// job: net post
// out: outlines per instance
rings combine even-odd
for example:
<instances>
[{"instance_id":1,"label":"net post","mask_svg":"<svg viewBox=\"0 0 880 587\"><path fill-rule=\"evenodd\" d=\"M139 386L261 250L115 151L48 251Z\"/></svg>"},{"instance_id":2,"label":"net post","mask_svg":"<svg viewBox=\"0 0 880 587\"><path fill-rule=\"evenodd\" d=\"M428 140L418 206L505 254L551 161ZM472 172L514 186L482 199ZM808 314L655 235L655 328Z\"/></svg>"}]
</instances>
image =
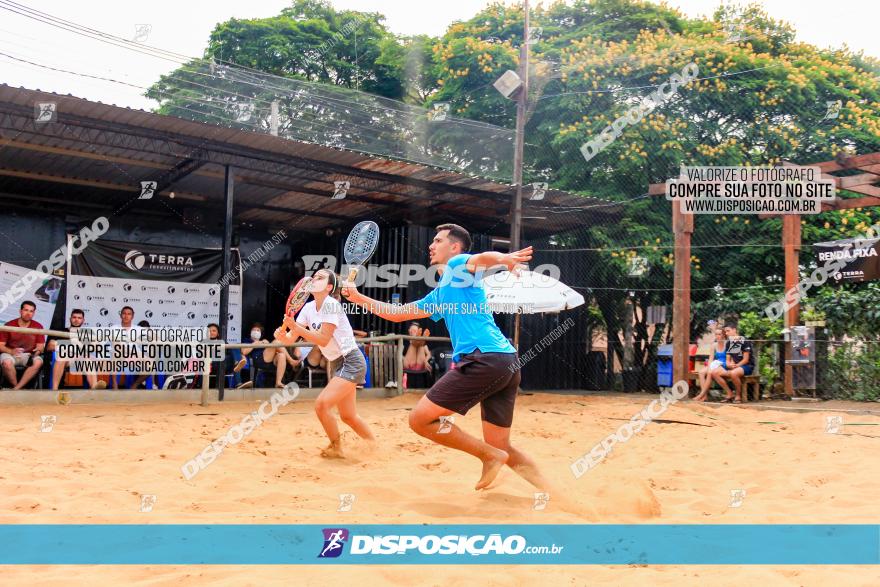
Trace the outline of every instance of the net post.
<instances>
[{"instance_id":1,"label":"net post","mask_svg":"<svg viewBox=\"0 0 880 587\"><path fill-rule=\"evenodd\" d=\"M204 362L204 367L202 380L201 395L201 406L206 407L208 406L208 395L209 383L210 365L210 361L206 359Z\"/></svg>"}]
</instances>

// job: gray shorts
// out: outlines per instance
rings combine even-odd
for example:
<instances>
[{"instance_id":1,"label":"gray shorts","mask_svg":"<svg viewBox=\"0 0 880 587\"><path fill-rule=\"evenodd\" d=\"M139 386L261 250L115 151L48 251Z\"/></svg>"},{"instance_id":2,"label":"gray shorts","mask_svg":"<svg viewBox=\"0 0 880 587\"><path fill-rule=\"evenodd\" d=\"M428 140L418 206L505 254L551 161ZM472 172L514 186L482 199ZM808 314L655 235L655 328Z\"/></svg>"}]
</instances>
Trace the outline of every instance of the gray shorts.
<instances>
[{"instance_id":1,"label":"gray shorts","mask_svg":"<svg viewBox=\"0 0 880 587\"><path fill-rule=\"evenodd\" d=\"M366 364L363 354L357 349L356 349L330 362L330 368L334 376L340 377L357 384L365 384Z\"/></svg>"},{"instance_id":2,"label":"gray shorts","mask_svg":"<svg viewBox=\"0 0 880 587\"><path fill-rule=\"evenodd\" d=\"M15 367L27 367L32 364L30 361L33 353L22 353L16 356L8 353L2 353L0 356L0 363L8 361L11 361ZM42 357L33 354L33 360L42 362Z\"/></svg>"}]
</instances>

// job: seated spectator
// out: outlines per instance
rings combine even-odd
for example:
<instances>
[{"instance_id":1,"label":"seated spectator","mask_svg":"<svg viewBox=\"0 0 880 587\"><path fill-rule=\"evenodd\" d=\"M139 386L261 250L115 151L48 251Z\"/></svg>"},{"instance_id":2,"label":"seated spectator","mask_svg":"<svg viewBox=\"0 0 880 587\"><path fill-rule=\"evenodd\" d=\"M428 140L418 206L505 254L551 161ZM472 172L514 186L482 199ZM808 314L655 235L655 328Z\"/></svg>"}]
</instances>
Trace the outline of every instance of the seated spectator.
<instances>
[{"instance_id":1,"label":"seated spectator","mask_svg":"<svg viewBox=\"0 0 880 587\"><path fill-rule=\"evenodd\" d=\"M722 388L725 392L726 396L723 402L728 403L742 403L742 378L752 374L754 367L754 355L752 343L738 334L736 323L728 322L723 329L728 339L725 348L726 360L723 371L713 374L713 378ZM729 379L734 383L735 395L733 395L725 379Z\"/></svg>"},{"instance_id":2,"label":"seated spectator","mask_svg":"<svg viewBox=\"0 0 880 587\"><path fill-rule=\"evenodd\" d=\"M52 380L50 385L52 390L58 390L63 375L68 366L69 362L65 360L56 359L52 371ZM84 320L84 312L80 309L74 309L70 312L68 331L82 327ZM103 389L107 387L106 381L98 381L96 374L86 374L85 377L90 389ZM48 340L47 350L50 354L55 351L57 347L57 340Z\"/></svg>"},{"instance_id":3,"label":"seated spectator","mask_svg":"<svg viewBox=\"0 0 880 587\"><path fill-rule=\"evenodd\" d=\"M111 383L114 390L119 388L119 379L126 376L130 375L131 382L127 389L137 389L148 379L149 375L136 375L133 373L118 373L110 375ZM141 325L136 326L132 324L135 313L134 309L130 306L123 306L119 313L120 319L120 328L128 330L141 328Z\"/></svg>"},{"instance_id":4,"label":"seated spectator","mask_svg":"<svg viewBox=\"0 0 880 587\"><path fill-rule=\"evenodd\" d=\"M700 392L694 399L694 401L705 401L708 397L708 392L712 385L713 379L713 372L718 371L723 371L723 367L726 363L726 339L723 328L717 327L715 330L715 340L712 347L712 354L706 361L704 368L698 371L698 380L700 387Z\"/></svg>"},{"instance_id":5,"label":"seated spectator","mask_svg":"<svg viewBox=\"0 0 880 587\"><path fill-rule=\"evenodd\" d=\"M404 369L411 371L430 371L431 367L428 362L431 357L429 349L425 341L415 340L411 340L409 345L404 354ZM407 333L411 336L430 336L430 331L426 329L422 329L418 322L410 322Z\"/></svg>"},{"instance_id":6,"label":"seated spectator","mask_svg":"<svg viewBox=\"0 0 880 587\"><path fill-rule=\"evenodd\" d=\"M3 374L15 390L19 390L37 375L43 364L42 354L45 347L45 334L27 334L15 332L0 331L0 364ZM5 326L35 329L43 329L42 325L33 319L36 307L33 301L24 301L20 306L20 317L7 322ZM26 367L20 380L17 376L16 367Z\"/></svg>"},{"instance_id":7,"label":"seated spectator","mask_svg":"<svg viewBox=\"0 0 880 587\"><path fill-rule=\"evenodd\" d=\"M294 367L299 366L299 359L294 359L285 348L252 348L242 348L242 355L250 357L255 368L259 370L271 371L274 365L275 371L275 385L279 388L283 387L282 381L288 364ZM264 329L261 323L255 322L252 326L250 332L250 338L243 342L248 343L254 343L260 345L269 345L269 341L263 337Z\"/></svg>"},{"instance_id":8,"label":"seated spectator","mask_svg":"<svg viewBox=\"0 0 880 587\"><path fill-rule=\"evenodd\" d=\"M241 349L226 349L224 361L216 361L211 363L211 373L218 376L224 363L225 363L225 373L233 376L234 385L238 388L250 387L253 382L247 382L242 385L240 373L247 361L242 355ZM220 326L215 323L208 324L209 340L220 340Z\"/></svg>"},{"instance_id":9,"label":"seated spectator","mask_svg":"<svg viewBox=\"0 0 880 587\"><path fill-rule=\"evenodd\" d=\"M405 388L423 389L431 386L432 366L430 362L431 354L426 341L412 340L404 353L404 371L406 379ZM419 322L410 322L407 333L411 336L430 336L430 330L420 328Z\"/></svg>"}]
</instances>

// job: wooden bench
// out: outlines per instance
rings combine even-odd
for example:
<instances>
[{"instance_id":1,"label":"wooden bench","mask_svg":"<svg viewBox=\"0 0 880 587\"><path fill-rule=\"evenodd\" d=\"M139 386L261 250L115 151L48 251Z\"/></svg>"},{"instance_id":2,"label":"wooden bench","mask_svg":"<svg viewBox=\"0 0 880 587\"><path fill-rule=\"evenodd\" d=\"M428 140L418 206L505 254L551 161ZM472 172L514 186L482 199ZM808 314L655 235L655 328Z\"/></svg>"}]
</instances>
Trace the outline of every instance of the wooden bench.
<instances>
[{"instance_id":1,"label":"wooden bench","mask_svg":"<svg viewBox=\"0 0 880 587\"><path fill-rule=\"evenodd\" d=\"M754 351L754 368L752 374L742 378L742 400L744 403L750 401L749 396L751 391L756 402L761 399L759 364L759 358L760 350L757 346L753 345ZM695 355L695 366L699 368L704 368L701 364L709 357L713 355L712 350L712 345L700 345ZM689 372L687 376L688 381L698 382L698 371L694 370Z\"/></svg>"}]
</instances>

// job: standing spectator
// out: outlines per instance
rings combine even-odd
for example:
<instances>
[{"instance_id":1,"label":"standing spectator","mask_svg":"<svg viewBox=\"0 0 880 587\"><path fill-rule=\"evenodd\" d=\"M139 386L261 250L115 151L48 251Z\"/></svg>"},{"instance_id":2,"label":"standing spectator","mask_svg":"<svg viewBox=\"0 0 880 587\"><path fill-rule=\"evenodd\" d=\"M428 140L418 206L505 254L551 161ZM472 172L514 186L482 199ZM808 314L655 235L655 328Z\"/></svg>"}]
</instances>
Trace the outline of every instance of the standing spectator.
<instances>
[{"instance_id":1,"label":"standing spectator","mask_svg":"<svg viewBox=\"0 0 880 587\"><path fill-rule=\"evenodd\" d=\"M45 347L45 334L27 334L14 332L0 331L0 363L3 373L15 390L21 389L39 372L43 364L42 354ZM42 325L33 319L36 307L33 301L23 301L20 307L20 318L6 322L5 326L36 329L43 329ZM26 367L19 381L16 371L16 367Z\"/></svg>"},{"instance_id":2,"label":"standing spectator","mask_svg":"<svg viewBox=\"0 0 880 587\"><path fill-rule=\"evenodd\" d=\"M725 348L726 362L723 371L713 374L715 381L719 383L726 395L723 403L741 403L742 393L742 378L752 374L754 367L754 356L752 343L738 334L737 325L732 322L725 323L724 332L728 339ZM726 383L725 378L729 379L734 383L735 394L734 396Z\"/></svg>"},{"instance_id":3,"label":"standing spectator","mask_svg":"<svg viewBox=\"0 0 880 587\"><path fill-rule=\"evenodd\" d=\"M55 359L52 373L51 390L57 390L64 372L68 366L68 360ZM70 314L68 331L82 327L84 320L84 312L80 309L73 309ZM98 380L96 374L85 374L90 389L102 389L106 388L106 382ZM48 352L53 353L57 347L57 341L53 339L48 341L47 348Z\"/></svg>"}]
</instances>

